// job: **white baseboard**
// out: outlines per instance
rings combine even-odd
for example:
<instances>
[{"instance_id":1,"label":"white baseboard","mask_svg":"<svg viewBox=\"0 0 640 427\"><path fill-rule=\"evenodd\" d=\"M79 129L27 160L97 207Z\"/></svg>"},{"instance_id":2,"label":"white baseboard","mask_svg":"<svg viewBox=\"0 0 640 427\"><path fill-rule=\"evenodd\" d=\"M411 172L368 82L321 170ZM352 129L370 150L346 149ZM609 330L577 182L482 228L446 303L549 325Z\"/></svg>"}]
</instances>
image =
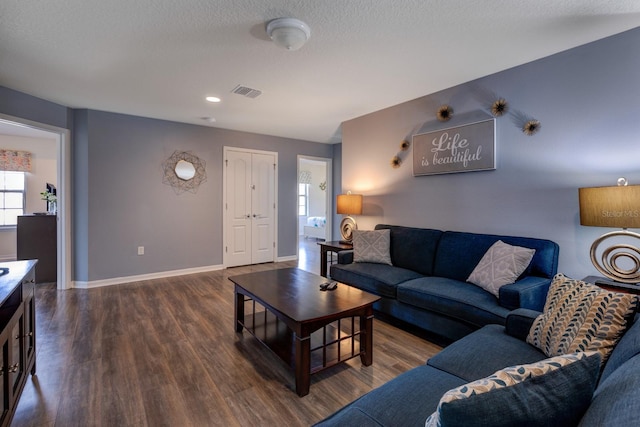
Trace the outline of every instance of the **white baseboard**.
<instances>
[{"instance_id":1,"label":"white baseboard","mask_svg":"<svg viewBox=\"0 0 640 427\"><path fill-rule=\"evenodd\" d=\"M291 256L283 257L278 257L276 262L296 261L297 260L297 256L295 255Z\"/></svg>"},{"instance_id":2,"label":"white baseboard","mask_svg":"<svg viewBox=\"0 0 640 427\"><path fill-rule=\"evenodd\" d=\"M179 276L198 273L221 270L225 267L221 265L216 265L214 266L208 266L161 272L139 275L124 277L113 278L91 281L75 281L71 284L74 288L85 289L129 283L148 280Z\"/></svg>"}]
</instances>

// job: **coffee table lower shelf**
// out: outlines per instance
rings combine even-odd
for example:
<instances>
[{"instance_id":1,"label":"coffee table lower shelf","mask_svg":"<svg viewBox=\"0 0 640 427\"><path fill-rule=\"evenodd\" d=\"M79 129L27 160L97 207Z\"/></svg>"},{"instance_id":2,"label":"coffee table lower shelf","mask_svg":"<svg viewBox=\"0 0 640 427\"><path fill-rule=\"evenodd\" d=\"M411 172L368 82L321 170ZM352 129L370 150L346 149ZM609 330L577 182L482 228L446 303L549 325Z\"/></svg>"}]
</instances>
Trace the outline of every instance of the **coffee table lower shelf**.
<instances>
[{"instance_id":1,"label":"coffee table lower shelf","mask_svg":"<svg viewBox=\"0 0 640 427\"><path fill-rule=\"evenodd\" d=\"M313 374L358 356L362 353L359 340L360 330L356 329L356 316L343 319L340 319L316 331L311 334L310 355L310 373ZM295 337L293 332L288 326L269 311L264 310L246 316L242 325L246 330L292 368L296 367L295 350Z\"/></svg>"}]
</instances>

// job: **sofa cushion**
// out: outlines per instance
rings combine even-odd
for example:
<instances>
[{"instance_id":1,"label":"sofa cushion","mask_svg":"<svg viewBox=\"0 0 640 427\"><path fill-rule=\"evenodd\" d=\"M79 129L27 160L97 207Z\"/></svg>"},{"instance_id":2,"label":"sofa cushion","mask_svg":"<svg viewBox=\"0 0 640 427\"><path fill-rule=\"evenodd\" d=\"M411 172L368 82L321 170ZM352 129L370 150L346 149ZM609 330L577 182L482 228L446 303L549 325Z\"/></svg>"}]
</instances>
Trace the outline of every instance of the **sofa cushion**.
<instances>
[{"instance_id":1,"label":"sofa cushion","mask_svg":"<svg viewBox=\"0 0 640 427\"><path fill-rule=\"evenodd\" d=\"M640 363L640 354L627 361L600 383L595 391L591 404L584 415L579 425L581 427L607 427L640 426L640 412L638 408L640 400Z\"/></svg>"},{"instance_id":2,"label":"sofa cushion","mask_svg":"<svg viewBox=\"0 0 640 427\"><path fill-rule=\"evenodd\" d=\"M402 374L378 388L371 391L316 425L325 427L336 426L424 426L425 420L437 407L440 398L446 391L463 384L465 382L456 377L429 366L423 365L408 371Z\"/></svg>"},{"instance_id":3,"label":"sofa cushion","mask_svg":"<svg viewBox=\"0 0 640 427\"><path fill-rule=\"evenodd\" d=\"M566 426L577 425L582 415L590 404L599 371L600 355L596 352L584 352L558 356L531 364L505 368L488 377L459 387L444 394L439 403L437 411L426 420L426 427L455 426L529 426Z\"/></svg>"},{"instance_id":4,"label":"sofa cushion","mask_svg":"<svg viewBox=\"0 0 640 427\"><path fill-rule=\"evenodd\" d=\"M572 353L578 351L596 350L600 352L604 363L625 330L628 322L635 311L638 301L637 296L631 294L610 292L595 285L572 279L558 273L554 279L550 287L546 303L542 314L536 318L527 337L527 342L539 348L548 356Z\"/></svg>"},{"instance_id":5,"label":"sofa cushion","mask_svg":"<svg viewBox=\"0 0 640 427\"><path fill-rule=\"evenodd\" d=\"M439 230L408 227L382 224L375 225L375 230L389 229L391 233L390 240L390 251L392 264L398 267L414 271L429 276L433 275L435 255L439 240L443 232Z\"/></svg>"},{"instance_id":6,"label":"sofa cushion","mask_svg":"<svg viewBox=\"0 0 640 427\"><path fill-rule=\"evenodd\" d=\"M443 277L465 281L487 251L496 241L501 240L508 244L532 249L536 251L531 262L522 275L551 278L556 274L559 248L557 244L551 241L542 239L481 234L450 231L445 231L440 239L437 250L433 275Z\"/></svg>"},{"instance_id":7,"label":"sofa cushion","mask_svg":"<svg viewBox=\"0 0 640 427\"><path fill-rule=\"evenodd\" d=\"M481 287L495 296L499 297L499 288L507 284L514 283L517 279L525 270L534 256L535 250L507 244L500 239L488 249L467 279L467 281Z\"/></svg>"},{"instance_id":8,"label":"sofa cushion","mask_svg":"<svg viewBox=\"0 0 640 427\"><path fill-rule=\"evenodd\" d=\"M477 326L483 326L491 323L504 324L509 310L500 306L494 296L482 289L464 282L440 277L424 277L399 284L397 290L397 299L401 302L464 321Z\"/></svg>"},{"instance_id":9,"label":"sofa cushion","mask_svg":"<svg viewBox=\"0 0 640 427\"><path fill-rule=\"evenodd\" d=\"M506 334L505 327L498 325L488 325L476 331L451 344L427 361L427 364L461 378L467 383L490 375L506 366L533 363L547 358L540 350L515 337ZM477 364L476 361L483 361Z\"/></svg>"},{"instance_id":10,"label":"sofa cushion","mask_svg":"<svg viewBox=\"0 0 640 427\"><path fill-rule=\"evenodd\" d=\"M366 263L353 263L351 264L336 264L332 265L330 270L331 278L338 281L378 295L392 298L396 298L397 291L397 285L411 279L422 277L422 275L414 271L382 264Z\"/></svg>"},{"instance_id":11,"label":"sofa cushion","mask_svg":"<svg viewBox=\"0 0 640 427\"><path fill-rule=\"evenodd\" d=\"M358 230L353 230L353 240L354 262L364 262L377 263L391 265L390 250L390 230L370 230L366 231Z\"/></svg>"},{"instance_id":12,"label":"sofa cushion","mask_svg":"<svg viewBox=\"0 0 640 427\"><path fill-rule=\"evenodd\" d=\"M315 426L347 426L370 427L380 427L380 423L374 418L369 415L360 408L358 407L349 405L320 423L315 424Z\"/></svg>"}]
</instances>

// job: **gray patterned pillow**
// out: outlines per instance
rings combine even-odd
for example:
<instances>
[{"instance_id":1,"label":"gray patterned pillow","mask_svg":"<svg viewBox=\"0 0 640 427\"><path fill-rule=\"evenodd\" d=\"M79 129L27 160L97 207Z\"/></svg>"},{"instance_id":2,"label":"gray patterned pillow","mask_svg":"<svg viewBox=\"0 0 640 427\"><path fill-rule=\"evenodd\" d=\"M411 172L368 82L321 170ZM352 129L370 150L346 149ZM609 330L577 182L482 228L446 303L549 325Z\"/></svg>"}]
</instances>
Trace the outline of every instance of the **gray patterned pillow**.
<instances>
[{"instance_id":1,"label":"gray patterned pillow","mask_svg":"<svg viewBox=\"0 0 640 427\"><path fill-rule=\"evenodd\" d=\"M384 230L365 231L357 230L353 230L354 263L359 263L366 262L392 265L390 255L390 229L382 229Z\"/></svg>"},{"instance_id":2,"label":"gray patterned pillow","mask_svg":"<svg viewBox=\"0 0 640 427\"><path fill-rule=\"evenodd\" d=\"M499 296L499 290L503 285L514 283L521 274L525 271L535 254L535 250L506 244L498 239L487 251L466 281L479 286L497 297Z\"/></svg>"}]
</instances>

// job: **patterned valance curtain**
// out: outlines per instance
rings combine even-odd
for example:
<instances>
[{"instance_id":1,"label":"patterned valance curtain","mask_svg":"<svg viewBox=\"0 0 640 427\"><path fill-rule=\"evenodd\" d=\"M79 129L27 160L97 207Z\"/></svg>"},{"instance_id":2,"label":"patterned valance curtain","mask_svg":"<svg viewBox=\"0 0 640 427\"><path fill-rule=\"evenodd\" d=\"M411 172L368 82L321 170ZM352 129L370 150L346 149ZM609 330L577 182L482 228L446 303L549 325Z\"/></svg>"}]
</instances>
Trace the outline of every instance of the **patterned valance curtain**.
<instances>
[{"instance_id":1,"label":"patterned valance curtain","mask_svg":"<svg viewBox=\"0 0 640 427\"><path fill-rule=\"evenodd\" d=\"M298 182L301 184L310 184L312 176L311 177L311 172L306 170L304 170L299 172L299 178Z\"/></svg>"},{"instance_id":2,"label":"patterned valance curtain","mask_svg":"<svg viewBox=\"0 0 640 427\"><path fill-rule=\"evenodd\" d=\"M10 150L0 149L0 170L5 171L14 171L31 172L31 160L32 154L26 151Z\"/></svg>"}]
</instances>

